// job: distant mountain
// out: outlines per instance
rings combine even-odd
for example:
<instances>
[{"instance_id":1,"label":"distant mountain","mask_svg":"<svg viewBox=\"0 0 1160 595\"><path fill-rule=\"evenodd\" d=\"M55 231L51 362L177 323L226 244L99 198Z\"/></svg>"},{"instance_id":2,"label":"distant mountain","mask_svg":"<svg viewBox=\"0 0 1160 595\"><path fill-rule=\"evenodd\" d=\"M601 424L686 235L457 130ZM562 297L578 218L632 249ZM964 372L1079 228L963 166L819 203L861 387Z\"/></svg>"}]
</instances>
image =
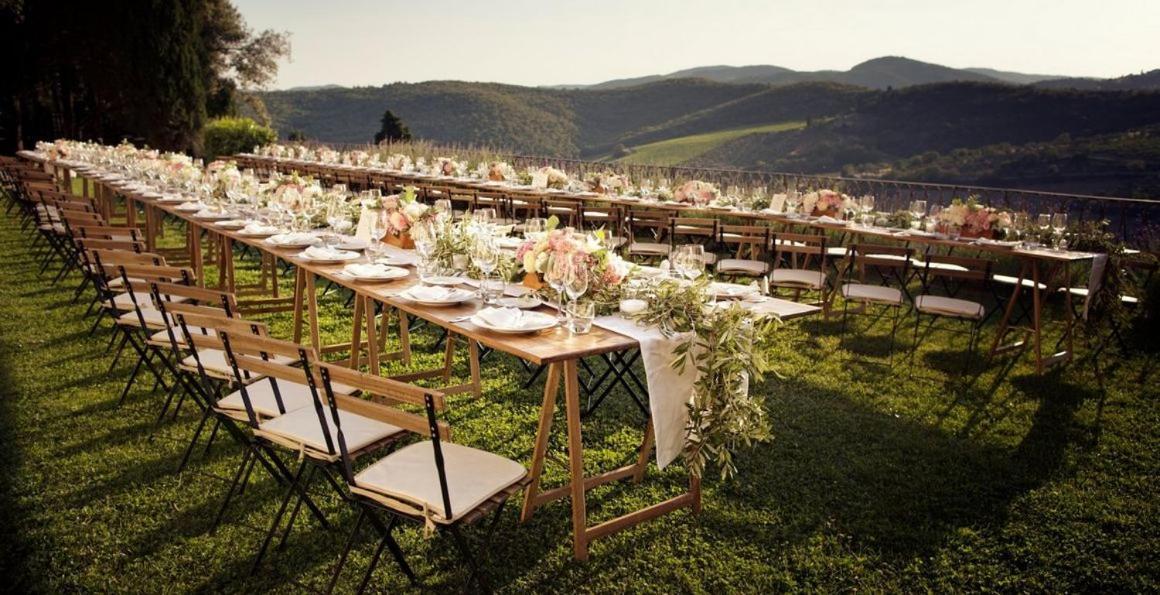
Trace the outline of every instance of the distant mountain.
<instances>
[{"instance_id":1,"label":"distant mountain","mask_svg":"<svg viewBox=\"0 0 1160 595\"><path fill-rule=\"evenodd\" d=\"M962 70L964 70L996 79L1005 82L1013 84L1022 85L1034 84L1038 82L1065 79L1066 77L1059 75L1029 74L1007 71L1003 71L991 68L967 68Z\"/></svg>"},{"instance_id":2,"label":"distant mountain","mask_svg":"<svg viewBox=\"0 0 1160 595\"><path fill-rule=\"evenodd\" d=\"M1048 88L1067 88L1097 91L1119 91L1136 90L1155 91L1160 90L1160 68L1148 72L1109 79L1083 78L1064 78L1038 82L1037 86Z\"/></svg>"},{"instance_id":3,"label":"distant mountain","mask_svg":"<svg viewBox=\"0 0 1160 595\"><path fill-rule=\"evenodd\" d=\"M846 71L829 70L817 71L797 71L783 67L767 65L741 66L711 66L688 69L666 74L614 80L580 88L598 89L621 88L664 80L684 78L701 78L726 83L757 83L784 85L805 82L826 82L860 86L875 89L902 88L914 85L953 81L1002 82L1017 84L1028 84L1052 78L1046 75L1032 75L979 68L967 69L956 69L902 57L882 57L863 62Z\"/></svg>"},{"instance_id":4,"label":"distant mountain","mask_svg":"<svg viewBox=\"0 0 1160 595\"><path fill-rule=\"evenodd\" d=\"M312 91L344 88L340 85L334 84L326 84L324 85L302 86L292 87L285 90L289 91Z\"/></svg>"}]
</instances>

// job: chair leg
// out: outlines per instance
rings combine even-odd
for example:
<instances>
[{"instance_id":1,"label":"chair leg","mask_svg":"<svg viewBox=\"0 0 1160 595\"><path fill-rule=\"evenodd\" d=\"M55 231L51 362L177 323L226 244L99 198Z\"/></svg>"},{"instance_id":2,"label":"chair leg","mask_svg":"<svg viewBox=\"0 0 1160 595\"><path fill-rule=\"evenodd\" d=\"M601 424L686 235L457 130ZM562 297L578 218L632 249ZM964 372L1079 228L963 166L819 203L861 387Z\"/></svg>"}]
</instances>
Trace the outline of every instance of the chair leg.
<instances>
[{"instance_id":1,"label":"chair leg","mask_svg":"<svg viewBox=\"0 0 1160 595\"><path fill-rule=\"evenodd\" d=\"M448 531L464 559L468 563L470 570L470 574L468 578L469 586L473 579L482 592L491 592L491 589L482 573L477 561L473 555L465 538L455 525L449 525Z\"/></svg>"},{"instance_id":2,"label":"chair leg","mask_svg":"<svg viewBox=\"0 0 1160 595\"><path fill-rule=\"evenodd\" d=\"M294 474L290 483L286 488L279 508L260 546L259 550L252 563L250 570L251 575L255 574L263 559L275 534L276 534L288 507L291 499L295 494L304 473L309 463L303 460Z\"/></svg>"},{"instance_id":3,"label":"chair leg","mask_svg":"<svg viewBox=\"0 0 1160 595\"><path fill-rule=\"evenodd\" d=\"M357 539L366 516L366 510L361 506L359 506L359 513L354 526L347 540L341 553L336 567L327 586L325 593L328 595L333 592L335 586L348 558L352 548Z\"/></svg>"},{"instance_id":4,"label":"chair leg","mask_svg":"<svg viewBox=\"0 0 1160 595\"><path fill-rule=\"evenodd\" d=\"M233 496L241 493L241 482L251 461L253 454L252 449L246 449L231 483L218 509L209 531L211 535L215 533Z\"/></svg>"},{"instance_id":5,"label":"chair leg","mask_svg":"<svg viewBox=\"0 0 1160 595\"><path fill-rule=\"evenodd\" d=\"M285 529L281 536L278 545L274 548L280 552L285 549L285 546L303 504L305 498L300 497L296 499L295 505L291 513ZM312 482L317 469L316 465L310 465L301 483L302 489L307 490Z\"/></svg>"}]
</instances>

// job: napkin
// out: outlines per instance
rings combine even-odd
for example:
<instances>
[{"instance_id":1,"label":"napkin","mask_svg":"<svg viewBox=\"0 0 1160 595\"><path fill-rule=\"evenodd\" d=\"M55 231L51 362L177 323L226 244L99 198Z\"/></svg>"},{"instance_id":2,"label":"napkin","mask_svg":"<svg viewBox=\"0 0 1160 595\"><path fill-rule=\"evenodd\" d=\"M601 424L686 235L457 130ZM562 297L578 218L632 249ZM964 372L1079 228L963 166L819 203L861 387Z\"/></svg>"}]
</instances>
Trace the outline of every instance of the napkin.
<instances>
[{"instance_id":1,"label":"napkin","mask_svg":"<svg viewBox=\"0 0 1160 595\"><path fill-rule=\"evenodd\" d=\"M175 209L182 211L200 211L208 207L199 201L197 202L188 202L180 205Z\"/></svg>"},{"instance_id":2,"label":"napkin","mask_svg":"<svg viewBox=\"0 0 1160 595\"><path fill-rule=\"evenodd\" d=\"M456 290L442 286L415 286L406 291L403 296L422 301L444 301L450 299Z\"/></svg>"},{"instance_id":3,"label":"napkin","mask_svg":"<svg viewBox=\"0 0 1160 595\"><path fill-rule=\"evenodd\" d=\"M204 218L217 217L226 214L225 211L218 210L210 208L205 208L198 211L194 214L194 217Z\"/></svg>"},{"instance_id":4,"label":"napkin","mask_svg":"<svg viewBox=\"0 0 1160 595\"><path fill-rule=\"evenodd\" d=\"M354 253L324 246L311 246L304 250L300 255L313 260L335 260L351 258L358 255Z\"/></svg>"},{"instance_id":5,"label":"napkin","mask_svg":"<svg viewBox=\"0 0 1160 595\"><path fill-rule=\"evenodd\" d=\"M266 241L276 245L293 245L307 243L313 243L317 241L317 237L313 234L301 232L291 232L293 233L280 234L272 236Z\"/></svg>"},{"instance_id":6,"label":"napkin","mask_svg":"<svg viewBox=\"0 0 1160 595\"><path fill-rule=\"evenodd\" d=\"M344 272L356 277L377 278L387 278L397 274L397 271L404 271L395 267L388 266L380 264L351 264L344 267Z\"/></svg>"},{"instance_id":7,"label":"napkin","mask_svg":"<svg viewBox=\"0 0 1160 595\"><path fill-rule=\"evenodd\" d=\"M541 313L522 310L518 308L504 307L488 307L477 312L477 316L489 325L497 328L515 330L540 327L545 323L545 319L550 317Z\"/></svg>"},{"instance_id":8,"label":"napkin","mask_svg":"<svg viewBox=\"0 0 1160 595\"><path fill-rule=\"evenodd\" d=\"M844 221L828 216L829 215L819 216L816 221L817 223L826 224L844 224Z\"/></svg>"},{"instance_id":9,"label":"napkin","mask_svg":"<svg viewBox=\"0 0 1160 595\"><path fill-rule=\"evenodd\" d=\"M259 222L252 222L243 227L243 232L247 234L262 235L271 234L275 234L280 230L276 226L264 225Z\"/></svg>"}]
</instances>

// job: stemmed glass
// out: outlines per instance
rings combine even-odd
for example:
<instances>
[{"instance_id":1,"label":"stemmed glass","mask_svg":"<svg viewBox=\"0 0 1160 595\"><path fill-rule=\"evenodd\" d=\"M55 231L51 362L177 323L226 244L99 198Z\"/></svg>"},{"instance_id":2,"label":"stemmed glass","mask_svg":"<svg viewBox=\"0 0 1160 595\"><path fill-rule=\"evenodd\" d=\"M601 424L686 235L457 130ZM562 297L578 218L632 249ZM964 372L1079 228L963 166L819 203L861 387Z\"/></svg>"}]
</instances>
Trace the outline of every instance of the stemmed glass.
<instances>
[{"instance_id":1,"label":"stemmed glass","mask_svg":"<svg viewBox=\"0 0 1160 595\"><path fill-rule=\"evenodd\" d=\"M875 206L875 198L871 195L864 195L859 202L859 208L862 214L861 222L864 227L870 227L873 220L872 216Z\"/></svg>"},{"instance_id":2,"label":"stemmed glass","mask_svg":"<svg viewBox=\"0 0 1160 595\"><path fill-rule=\"evenodd\" d=\"M489 290L491 273L495 271L498 266L499 258L499 250L492 238L480 235L476 238L471 247L470 256L473 263L483 274L480 284L480 296L486 305L494 302L494 294Z\"/></svg>"},{"instance_id":3,"label":"stemmed glass","mask_svg":"<svg viewBox=\"0 0 1160 595\"><path fill-rule=\"evenodd\" d=\"M1054 246L1056 250L1061 250L1066 247L1066 243L1063 237L1063 233L1067 228L1067 221L1068 217L1066 213L1057 213L1053 215L1051 225L1054 232Z\"/></svg>"},{"instance_id":4,"label":"stemmed glass","mask_svg":"<svg viewBox=\"0 0 1160 595\"><path fill-rule=\"evenodd\" d=\"M674 268L677 272L690 281L695 280L704 274L705 264L704 246L696 244L685 245L679 246L673 260Z\"/></svg>"},{"instance_id":5,"label":"stemmed glass","mask_svg":"<svg viewBox=\"0 0 1160 595\"><path fill-rule=\"evenodd\" d=\"M563 298L565 291L565 280L568 274L571 256L563 253L554 253L550 257L547 273L545 275L545 280L554 291L556 295L557 322L563 324L566 319L566 313L564 309Z\"/></svg>"},{"instance_id":6,"label":"stemmed glass","mask_svg":"<svg viewBox=\"0 0 1160 595\"><path fill-rule=\"evenodd\" d=\"M383 214L382 210L377 209L367 210L367 213L369 222L368 227L369 235L371 239L371 243L368 249L368 253L376 258L381 255L382 245L382 240L386 234L386 222L382 220Z\"/></svg>"},{"instance_id":7,"label":"stemmed glass","mask_svg":"<svg viewBox=\"0 0 1160 595\"><path fill-rule=\"evenodd\" d=\"M441 222L450 219L452 216L452 202L448 199L439 199L434 202L434 209L437 217Z\"/></svg>"},{"instance_id":8,"label":"stemmed glass","mask_svg":"<svg viewBox=\"0 0 1160 595\"><path fill-rule=\"evenodd\" d=\"M546 225L545 219L540 218L530 218L525 221L524 228L524 238L534 238L543 233Z\"/></svg>"},{"instance_id":9,"label":"stemmed glass","mask_svg":"<svg viewBox=\"0 0 1160 595\"><path fill-rule=\"evenodd\" d=\"M576 310L579 298L585 294L589 287L589 272L587 267L583 262L579 262L570 254L567 259L566 272L564 276L564 289L570 299L570 312L573 316L577 313Z\"/></svg>"},{"instance_id":10,"label":"stemmed glass","mask_svg":"<svg viewBox=\"0 0 1160 595\"><path fill-rule=\"evenodd\" d=\"M350 214L345 203L340 198L329 202L326 207L326 217L331 232L328 236L327 245L332 248L340 244L342 235L351 229L352 225Z\"/></svg>"},{"instance_id":11,"label":"stemmed glass","mask_svg":"<svg viewBox=\"0 0 1160 595\"><path fill-rule=\"evenodd\" d=\"M1025 231L1028 224L1028 214L1023 212L1017 212L1012 214L1012 220L1011 231L1014 237L1012 239L1019 243L1019 247L1023 247L1024 241Z\"/></svg>"},{"instance_id":12,"label":"stemmed glass","mask_svg":"<svg viewBox=\"0 0 1160 595\"><path fill-rule=\"evenodd\" d=\"M1047 235L1051 227L1051 220L1052 218L1050 214L1039 214L1037 217L1037 227L1039 231L1039 242L1042 243L1042 238Z\"/></svg>"},{"instance_id":13,"label":"stemmed glass","mask_svg":"<svg viewBox=\"0 0 1160 595\"><path fill-rule=\"evenodd\" d=\"M798 192L795 188L792 188L787 191L785 201L785 213L791 218L796 218L797 214L797 210L801 202L801 198Z\"/></svg>"},{"instance_id":14,"label":"stemmed glass","mask_svg":"<svg viewBox=\"0 0 1160 595\"><path fill-rule=\"evenodd\" d=\"M926 215L927 207L927 202L924 200L916 200L911 202L910 209L910 213L912 216L911 228L916 229L921 229L921 220Z\"/></svg>"}]
</instances>

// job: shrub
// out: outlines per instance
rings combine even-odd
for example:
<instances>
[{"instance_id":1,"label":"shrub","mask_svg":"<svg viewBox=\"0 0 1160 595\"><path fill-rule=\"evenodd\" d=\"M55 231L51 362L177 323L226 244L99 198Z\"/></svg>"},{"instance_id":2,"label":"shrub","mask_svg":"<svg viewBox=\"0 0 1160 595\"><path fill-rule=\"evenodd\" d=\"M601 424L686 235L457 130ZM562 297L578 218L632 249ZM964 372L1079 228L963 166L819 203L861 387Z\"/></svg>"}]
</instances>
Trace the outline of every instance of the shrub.
<instances>
[{"instance_id":1,"label":"shrub","mask_svg":"<svg viewBox=\"0 0 1160 595\"><path fill-rule=\"evenodd\" d=\"M271 128L260 125L252 119L243 117L223 117L209 121L203 129L203 146L206 159L211 160L221 156L230 156L238 153L252 150L254 146L273 143L277 138L276 132Z\"/></svg>"}]
</instances>

